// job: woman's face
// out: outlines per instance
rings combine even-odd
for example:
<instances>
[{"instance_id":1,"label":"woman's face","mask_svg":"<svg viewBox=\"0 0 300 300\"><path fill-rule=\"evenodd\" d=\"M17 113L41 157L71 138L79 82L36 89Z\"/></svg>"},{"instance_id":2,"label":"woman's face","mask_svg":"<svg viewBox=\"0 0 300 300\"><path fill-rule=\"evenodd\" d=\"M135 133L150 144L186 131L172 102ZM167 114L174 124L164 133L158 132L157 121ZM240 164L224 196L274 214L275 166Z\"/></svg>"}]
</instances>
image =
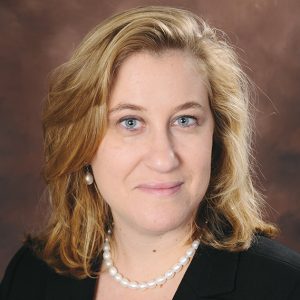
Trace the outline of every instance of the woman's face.
<instances>
[{"instance_id":1,"label":"woman's face","mask_svg":"<svg viewBox=\"0 0 300 300\"><path fill-rule=\"evenodd\" d=\"M134 54L125 60L120 68L112 90L109 105L109 123L107 131L91 164L98 188L103 197L110 207L116 225L129 227L140 232L156 233L161 234L189 224L193 217L207 189L210 177L211 166L212 144L214 125L212 114L210 109L207 90L202 76L196 68L196 60L191 54L178 50L168 50L159 55L143 52Z\"/></svg>"}]
</instances>

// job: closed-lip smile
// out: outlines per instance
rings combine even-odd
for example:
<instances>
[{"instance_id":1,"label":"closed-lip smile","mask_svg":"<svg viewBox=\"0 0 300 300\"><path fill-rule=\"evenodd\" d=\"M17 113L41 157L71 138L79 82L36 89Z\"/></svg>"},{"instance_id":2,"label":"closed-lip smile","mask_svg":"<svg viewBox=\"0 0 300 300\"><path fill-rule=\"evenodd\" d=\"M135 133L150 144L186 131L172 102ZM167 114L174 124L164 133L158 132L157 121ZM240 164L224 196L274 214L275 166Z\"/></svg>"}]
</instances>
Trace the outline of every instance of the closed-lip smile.
<instances>
[{"instance_id":1,"label":"closed-lip smile","mask_svg":"<svg viewBox=\"0 0 300 300\"><path fill-rule=\"evenodd\" d=\"M181 186L184 183L181 181L178 181L174 182L151 182L138 185L137 188L147 193L158 195L171 195L175 193L180 190Z\"/></svg>"}]
</instances>

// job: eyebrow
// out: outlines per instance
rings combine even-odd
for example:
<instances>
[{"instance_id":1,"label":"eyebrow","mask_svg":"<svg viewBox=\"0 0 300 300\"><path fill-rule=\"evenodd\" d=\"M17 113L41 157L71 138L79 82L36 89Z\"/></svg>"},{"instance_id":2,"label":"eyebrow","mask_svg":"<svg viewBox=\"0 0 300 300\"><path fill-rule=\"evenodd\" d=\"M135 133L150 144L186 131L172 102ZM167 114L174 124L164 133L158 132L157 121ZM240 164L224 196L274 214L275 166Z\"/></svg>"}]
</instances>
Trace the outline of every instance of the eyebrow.
<instances>
[{"instance_id":1,"label":"eyebrow","mask_svg":"<svg viewBox=\"0 0 300 300\"><path fill-rule=\"evenodd\" d=\"M138 111L144 112L147 111L144 107L133 104L127 103L120 103L115 107L110 110L109 111L108 113L110 114L115 112L124 110L128 109ZM176 107L175 106L174 113L175 113L182 110L193 108L195 108L203 110L203 106L200 104L194 101L189 101L191 102L187 102Z\"/></svg>"}]
</instances>

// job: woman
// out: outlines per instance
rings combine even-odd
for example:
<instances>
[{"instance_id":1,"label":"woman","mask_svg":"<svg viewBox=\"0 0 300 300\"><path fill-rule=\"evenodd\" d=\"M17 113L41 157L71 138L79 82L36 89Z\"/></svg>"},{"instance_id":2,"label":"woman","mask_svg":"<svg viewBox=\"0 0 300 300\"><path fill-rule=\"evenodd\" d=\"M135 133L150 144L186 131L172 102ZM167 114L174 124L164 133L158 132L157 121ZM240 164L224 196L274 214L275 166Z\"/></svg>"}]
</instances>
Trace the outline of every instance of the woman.
<instances>
[{"instance_id":1,"label":"woman","mask_svg":"<svg viewBox=\"0 0 300 300\"><path fill-rule=\"evenodd\" d=\"M300 299L300 262L299 255L270 239L276 235L276 227L263 221L261 215L262 198L252 184L250 153L251 139L251 122L247 76L242 72L233 49L211 28L202 20L188 11L167 7L145 7L130 10L111 17L89 34L75 52L72 58L54 72L44 110L43 123L45 143L45 163L44 172L51 204L51 215L47 226L40 234L29 238L8 266L1 288L2 299L254 299Z\"/></svg>"}]
</instances>

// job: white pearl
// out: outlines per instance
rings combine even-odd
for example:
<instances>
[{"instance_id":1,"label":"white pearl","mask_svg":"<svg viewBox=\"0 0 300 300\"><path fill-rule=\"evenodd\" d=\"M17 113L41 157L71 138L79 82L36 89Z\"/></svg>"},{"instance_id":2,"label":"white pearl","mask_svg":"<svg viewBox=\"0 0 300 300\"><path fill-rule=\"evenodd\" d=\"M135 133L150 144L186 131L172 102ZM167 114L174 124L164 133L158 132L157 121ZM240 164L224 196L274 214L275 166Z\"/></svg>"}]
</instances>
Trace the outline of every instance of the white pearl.
<instances>
[{"instance_id":1,"label":"white pearl","mask_svg":"<svg viewBox=\"0 0 300 300\"><path fill-rule=\"evenodd\" d=\"M181 270L182 266L182 265L178 263L176 264L172 267L172 270L177 273L178 272Z\"/></svg>"},{"instance_id":2,"label":"white pearl","mask_svg":"<svg viewBox=\"0 0 300 300\"><path fill-rule=\"evenodd\" d=\"M138 283L133 281L134 282L129 282L128 287L132 289L137 289L138 287Z\"/></svg>"},{"instance_id":3,"label":"white pearl","mask_svg":"<svg viewBox=\"0 0 300 300\"><path fill-rule=\"evenodd\" d=\"M120 273L116 273L114 276L114 279L118 282L120 282L123 278L121 274Z\"/></svg>"},{"instance_id":4,"label":"white pearl","mask_svg":"<svg viewBox=\"0 0 300 300\"><path fill-rule=\"evenodd\" d=\"M113 266L109 268L109 273L111 276L115 276L117 273L117 269Z\"/></svg>"},{"instance_id":5,"label":"white pearl","mask_svg":"<svg viewBox=\"0 0 300 300\"><path fill-rule=\"evenodd\" d=\"M104 260L112 258L111 257L111 255L109 251L105 251L104 250L103 255Z\"/></svg>"},{"instance_id":6,"label":"white pearl","mask_svg":"<svg viewBox=\"0 0 300 300\"><path fill-rule=\"evenodd\" d=\"M195 249L191 247L192 248L189 248L186 252L186 256L188 257L192 257L194 255L195 251Z\"/></svg>"},{"instance_id":7,"label":"white pearl","mask_svg":"<svg viewBox=\"0 0 300 300\"><path fill-rule=\"evenodd\" d=\"M174 277L175 273L173 270L170 270L166 272L165 275L166 279L168 279L168 280Z\"/></svg>"},{"instance_id":8,"label":"white pearl","mask_svg":"<svg viewBox=\"0 0 300 300\"><path fill-rule=\"evenodd\" d=\"M85 175L85 180L87 184L87 185L91 185L94 181L93 175L89 172L88 171Z\"/></svg>"},{"instance_id":9,"label":"white pearl","mask_svg":"<svg viewBox=\"0 0 300 300\"><path fill-rule=\"evenodd\" d=\"M182 265L184 265L188 263L189 259L188 257L184 256L180 258L179 263Z\"/></svg>"},{"instance_id":10,"label":"white pearl","mask_svg":"<svg viewBox=\"0 0 300 300\"><path fill-rule=\"evenodd\" d=\"M156 285L156 281L154 280L150 280L152 281L148 281L147 284L148 288L154 288Z\"/></svg>"},{"instance_id":11,"label":"white pearl","mask_svg":"<svg viewBox=\"0 0 300 300\"><path fill-rule=\"evenodd\" d=\"M197 249L200 243L200 241L199 240L195 240L194 242L193 240L192 247L196 250Z\"/></svg>"},{"instance_id":12,"label":"white pearl","mask_svg":"<svg viewBox=\"0 0 300 300\"><path fill-rule=\"evenodd\" d=\"M147 287L147 283L143 282L142 282L138 284L138 288L141 289L146 289Z\"/></svg>"},{"instance_id":13,"label":"white pearl","mask_svg":"<svg viewBox=\"0 0 300 300\"><path fill-rule=\"evenodd\" d=\"M125 278L123 278L120 282L122 286L127 287L129 283L129 281Z\"/></svg>"},{"instance_id":14,"label":"white pearl","mask_svg":"<svg viewBox=\"0 0 300 300\"><path fill-rule=\"evenodd\" d=\"M104 262L106 267L110 267L113 266L113 263L111 259L108 259L104 260Z\"/></svg>"},{"instance_id":15,"label":"white pearl","mask_svg":"<svg viewBox=\"0 0 300 300\"><path fill-rule=\"evenodd\" d=\"M164 276L162 276L160 277L155 280L156 284L157 285L161 285L165 283L166 281L166 277Z\"/></svg>"},{"instance_id":16,"label":"white pearl","mask_svg":"<svg viewBox=\"0 0 300 300\"><path fill-rule=\"evenodd\" d=\"M110 251L110 245L108 243L104 243L103 250L106 251Z\"/></svg>"}]
</instances>

